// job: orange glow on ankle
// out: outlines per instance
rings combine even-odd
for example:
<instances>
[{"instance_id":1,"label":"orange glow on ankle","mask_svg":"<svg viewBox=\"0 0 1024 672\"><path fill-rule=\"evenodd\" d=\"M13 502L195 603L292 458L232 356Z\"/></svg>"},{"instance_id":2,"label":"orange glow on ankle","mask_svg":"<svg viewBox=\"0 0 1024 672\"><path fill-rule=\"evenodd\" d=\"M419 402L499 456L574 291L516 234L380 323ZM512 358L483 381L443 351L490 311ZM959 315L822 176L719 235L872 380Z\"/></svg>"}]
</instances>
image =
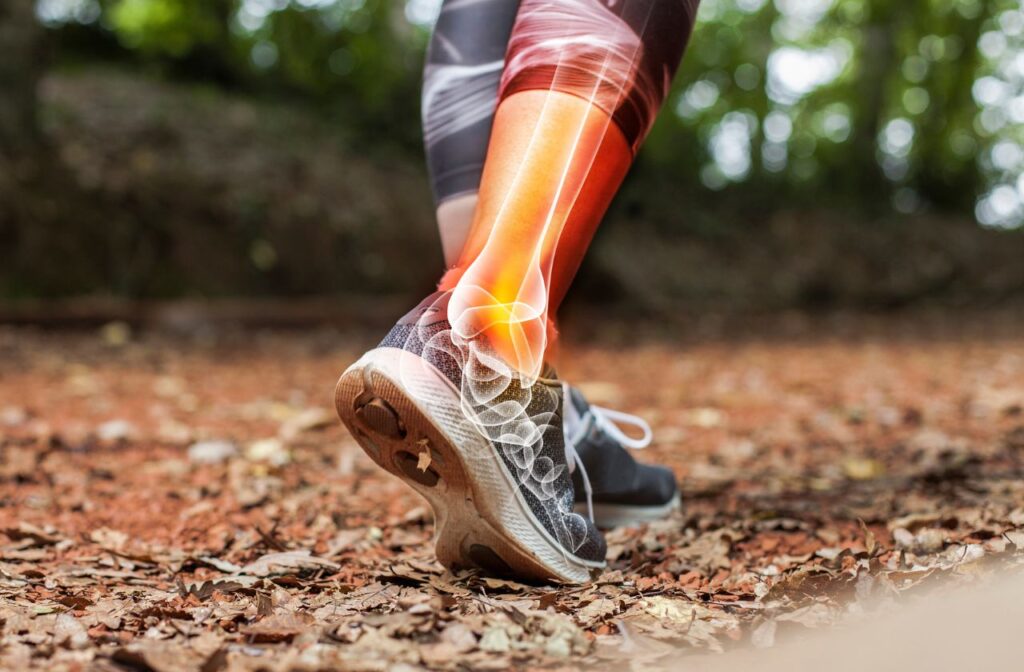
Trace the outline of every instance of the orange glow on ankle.
<instances>
[{"instance_id":1,"label":"orange glow on ankle","mask_svg":"<svg viewBox=\"0 0 1024 672\"><path fill-rule=\"evenodd\" d=\"M502 101L497 111L473 225L459 263L442 282L442 287L455 289L448 316L465 333L485 338L509 365L531 378L540 372L548 342L548 325L577 269L597 227L632 160L632 152L620 130L603 110L575 95L553 91L523 91Z\"/></svg>"}]
</instances>

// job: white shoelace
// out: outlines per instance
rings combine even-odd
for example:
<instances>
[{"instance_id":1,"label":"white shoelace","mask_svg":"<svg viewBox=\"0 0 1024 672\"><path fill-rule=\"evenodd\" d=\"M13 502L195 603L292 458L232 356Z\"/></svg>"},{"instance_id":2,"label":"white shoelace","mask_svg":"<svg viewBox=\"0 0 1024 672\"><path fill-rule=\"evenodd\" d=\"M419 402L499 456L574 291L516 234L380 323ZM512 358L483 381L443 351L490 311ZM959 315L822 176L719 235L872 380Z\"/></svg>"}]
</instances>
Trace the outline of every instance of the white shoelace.
<instances>
[{"instance_id":1,"label":"white shoelace","mask_svg":"<svg viewBox=\"0 0 1024 672\"><path fill-rule=\"evenodd\" d=\"M630 449L637 450L646 448L651 442L653 433L648 423L640 417L611 409L591 404L589 408L597 425L622 445ZM576 449L576 445L587 428L585 423L581 422L572 403L568 384L563 382L564 404L566 416L571 412L572 416L577 419L578 428L572 437L566 437L565 446L566 464L573 464L580 470L586 496L589 519L594 522L592 487L581 457ZM619 427L618 423L627 424L640 429L644 435L638 439L630 437Z\"/></svg>"},{"instance_id":2,"label":"white shoelace","mask_svg":"<svg viewBox=\"0 0 1024 672\"><path fill-rule=\"evenodd\" d=\"M598 424L603 430L617 440L621 445L634 450L644 449L650 445L653 437L653 433L648 423L640 417L626 413L594 405L589 406ZM644 435L638 439L632 438L620 429L617 423L624 423L640 429Z\"/></svg>"}]
</instances>

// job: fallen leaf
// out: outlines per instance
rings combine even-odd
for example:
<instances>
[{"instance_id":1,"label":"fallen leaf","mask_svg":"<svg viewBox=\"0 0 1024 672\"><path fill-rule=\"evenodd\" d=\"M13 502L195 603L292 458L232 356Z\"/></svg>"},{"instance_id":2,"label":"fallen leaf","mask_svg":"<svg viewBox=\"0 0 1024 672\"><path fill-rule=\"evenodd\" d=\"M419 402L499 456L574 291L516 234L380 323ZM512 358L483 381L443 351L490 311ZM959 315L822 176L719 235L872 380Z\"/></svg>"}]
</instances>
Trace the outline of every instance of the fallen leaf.
<instances>
[{"instance_id":1,"label":"fallen leaf","mask_svg":"<svg viewBox=\"0 0 1024 672\"><path fill-rule=\"evenodd\" d=\"M296 550L267 554L241 568L241 574L263 577L297 574L320 570L336 571L341 567L336 563L325 559L312 556L309 550Z\"/></svg>"},{"instance_id":2,"label":"fallen leaf","mask_svg":"<svg viewBox=\"0 0 1024 672\"><path fill-rule=\"evenodd\" d=\"M189 446L187 453L189 461L199 464L215 464L223 462L238 454L238 449L236 445L230 441L220 440L209 440L195 443Z\"/></svg>"},{"instance_id":3,"label":"fallen leaf","mask_svg":"<svg viewBox=\"0 0 1024 672\"><path fill-rule=\"evenodd\" d=\"M57 645L64 646L73 649L83 649L87 647L90 642L88 634L85 628L78 620L69 614L64 613L57 616L54 627L54 641Z\"/></svg>"},{"instance_id":4,"label":"fallen leaf","mask_svg":"<svg viewBox=\"0 0 1024 672\"><path fill-rule=\"evenodd\" d=\"M431 464L431 452L428 446L418 454L417 469L424 473Z\"/></svg>"},{"instance_id":5,"label":"fallen leaf","mask_svg":"<svg viewBox=\"0 0 1024 672\"><path fill-rule=\"evenodd\" d=\"M314 619L307 614L299 613L286 613L272 615L253 624L242 626L239 631L255 642L279 642L290 641L298 635L311 629Z\"/></svg>"}]
</instances>

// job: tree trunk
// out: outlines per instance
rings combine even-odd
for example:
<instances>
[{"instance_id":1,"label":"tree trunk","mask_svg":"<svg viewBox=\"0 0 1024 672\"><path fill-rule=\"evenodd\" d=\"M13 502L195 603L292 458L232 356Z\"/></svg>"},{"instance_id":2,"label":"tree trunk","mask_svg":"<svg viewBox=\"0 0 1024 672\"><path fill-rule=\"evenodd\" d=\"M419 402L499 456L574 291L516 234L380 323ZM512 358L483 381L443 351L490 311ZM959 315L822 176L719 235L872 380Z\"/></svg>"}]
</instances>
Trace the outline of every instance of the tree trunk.
<instances>
[{"instance_id":1,"label":"tree trunk","mask_svg":"<svg viewBox=\"0 0 1024 672\"><path fill-rule=\"evenodd\" d=\"M874 0L868 3L869 13L867 24L863 26L863 37L864 43L856 88L857 100L854 105L853 131L851 147L851 158L857 169L850 171L854 176L854 192L863 198L869 196L875 199L865 204L869 209L873 206L884 210L888 203L886 196L891 188L891 183L885 178L877 159L877 139L881 129L886 106L886 97L893 71L898 15L893 9L898 6L883 0Z\"/></svg>"},{"instance_id":2,"label":"tree trunk","mask_svg":"<svg viewBox=\"0 0 1024 672\"><path fill-rule=\"evenodd\" d=\"M47 231L52 232L55 209L51 195L63 193L60 189L49 189L48 180L55 171L47 170L51 162L37 123L37 89L42 69L41 29L34 12L35 0L0 0L0 296L18 292L19 283L29 276L32 266L30 262L32 247L42 248Z\"/></svg>"},{"instance_id":3,"label":"tree trunk","mask_svg":"<svg viewBox=\"0 0 1024 672\"><path fill-rule=\"evenodd\" d=\"M38 147L40 138L36 121L37 88L40 72L40 29L34 13L35 0L4 0L0 5L0 71L0 154L11 160L19 160L31 155Z\"/></svg>"}]
</instances>

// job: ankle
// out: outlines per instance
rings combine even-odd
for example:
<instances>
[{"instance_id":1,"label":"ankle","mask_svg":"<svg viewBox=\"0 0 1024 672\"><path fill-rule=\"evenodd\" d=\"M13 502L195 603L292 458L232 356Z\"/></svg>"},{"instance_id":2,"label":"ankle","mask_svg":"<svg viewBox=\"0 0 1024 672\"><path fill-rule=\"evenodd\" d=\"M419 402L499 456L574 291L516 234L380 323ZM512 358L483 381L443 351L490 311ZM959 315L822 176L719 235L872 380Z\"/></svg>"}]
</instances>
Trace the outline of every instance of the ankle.
<instances>
[{"instance_id":1,"label":"ankle","mask_svg":"<svg viewBox=\"0 0 1024 672\"><path fill-rule=\"evenodd\" d=\"M465 269L455 266L448 269L442 276L437 285L437 289L440 291L449 291L454 290L462 276L464 275Z\"/></svg>"}]
</instances>

